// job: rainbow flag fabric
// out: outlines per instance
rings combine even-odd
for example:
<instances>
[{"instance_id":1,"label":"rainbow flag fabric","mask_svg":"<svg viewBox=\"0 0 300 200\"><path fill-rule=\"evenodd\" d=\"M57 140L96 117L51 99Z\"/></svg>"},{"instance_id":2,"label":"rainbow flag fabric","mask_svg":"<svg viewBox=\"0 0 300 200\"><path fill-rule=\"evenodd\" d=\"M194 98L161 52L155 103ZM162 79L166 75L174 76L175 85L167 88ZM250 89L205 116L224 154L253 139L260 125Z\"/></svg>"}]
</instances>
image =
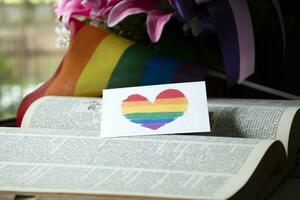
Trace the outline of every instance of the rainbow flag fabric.
<instances>
[{"instance_id":1,"label":"rainbow flag fabric","mask_svg":"<svg viewBox=\"0 0 300 200\"><path fill-rule=\"evenodd\" d=\"M52 77L36 90L24 98L19 108L17 118L17 124L20 125L24 114L32 102L41 97L50 95L59 96L75 96L98 97L102 95L102 90L106 88L111 88L158 84L204 80L204 72L202 68L186 61L165 55L154 50L147 46L135 43L111 33L108 33L99 29L88 25L84 25L71 40L69 47L60 65Z\"/></svg>"}]
</instances>

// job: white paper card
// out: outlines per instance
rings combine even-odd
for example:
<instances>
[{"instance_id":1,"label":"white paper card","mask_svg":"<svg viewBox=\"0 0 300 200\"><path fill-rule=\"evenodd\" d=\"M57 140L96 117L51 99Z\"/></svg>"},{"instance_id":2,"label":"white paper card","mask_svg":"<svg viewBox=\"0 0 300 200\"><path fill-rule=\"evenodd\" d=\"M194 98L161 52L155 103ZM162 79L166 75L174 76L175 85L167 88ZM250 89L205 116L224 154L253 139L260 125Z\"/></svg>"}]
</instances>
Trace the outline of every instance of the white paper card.
<instances>
[{"instance_id":1,"label":"white paper card","mask_svg":"<svg viewBox=\"0 0 300 200\"><path fill-rule=\"evenodd\" d=\"M102 138L128 136L151 135L183 133L209 132L210 128L207 101L205 82L191 82L187 83L169 84L149 86L109 89L103 91L103 98L101 136Z\"/></svg>"}]
</instances>

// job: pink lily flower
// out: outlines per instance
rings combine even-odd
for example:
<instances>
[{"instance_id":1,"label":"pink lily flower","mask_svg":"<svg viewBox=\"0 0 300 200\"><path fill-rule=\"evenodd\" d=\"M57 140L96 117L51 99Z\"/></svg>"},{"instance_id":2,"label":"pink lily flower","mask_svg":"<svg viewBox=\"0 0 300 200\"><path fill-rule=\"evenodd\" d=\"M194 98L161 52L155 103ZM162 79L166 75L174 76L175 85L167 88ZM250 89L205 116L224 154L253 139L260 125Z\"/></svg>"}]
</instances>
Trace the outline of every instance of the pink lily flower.
<instances>
[{"instance_id":1,"label":"pink lily flower","mask_svg":"<svg viewBox=\"0 0 300 200\"><path fill-rule=\"evenodd\" d=\"M160 10L159 11L158 5L158 1L156 0L123 0L113 7L108 16L108 18L107 23L109 27L113 27L128 16L130 15L142 13L146 13L147 15L147 29L149 37L152 42L156 42L160 39L163 29L165 25L170 19L174 13L167 13Z\"/></svg>"},{"instance_id":2,"label":"pink lily flower","mask_svg":"<svg viewBox=\"0 0 300 200\"><path fill-rule=\"evenodd\" d=\"M122 1L123 0L83 0L82 3L82 4L91 9L90 17L93 19L98 18L107 19L107 18L113 7Z\"/></svg>"},{"instance_id":3,"label":"pink lily flower","mask_svg":"<svg viewBox=\"0 0 300 200\"><path fill-rule=\"evenodd\" d=\"M64 25L68 28L69 28L69 26L70 20L77 16L82 16L89 17L90 13L90 8L87 7L82 4L81 0L62 0L60 1L59 1L56 7L55 11L57 15L57 16L62 17L62 21Z\"/></svg>"}]
</instances>

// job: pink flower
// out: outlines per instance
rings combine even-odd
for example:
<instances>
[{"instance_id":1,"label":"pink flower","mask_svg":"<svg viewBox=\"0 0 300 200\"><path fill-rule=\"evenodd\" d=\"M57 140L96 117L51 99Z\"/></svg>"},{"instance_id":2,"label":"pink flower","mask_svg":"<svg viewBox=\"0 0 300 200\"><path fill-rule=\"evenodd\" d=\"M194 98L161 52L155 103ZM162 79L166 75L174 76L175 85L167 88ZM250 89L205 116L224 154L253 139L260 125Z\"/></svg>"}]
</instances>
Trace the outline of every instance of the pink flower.
<instances>
[{"instance_id":1,"label":"pink flower","mask_svg":"<svg viewBox=\"0 0 300 200\"><path fill-rule=\"evenodd\" d=\"M57 16L62 17L62 21L64 25L68 28L69 28L69 24L71 19L77 16L84 16L89 17L90 13L90 8L87 7L82 4L81 0L63 0L59 1L55 10L57 15Z\"/></svg>"},{"instance_id":2,"label":"pink flower","mask_svg":"<svg viewBox=\"0 0 300 200\"><path fill-rule=\"evenodd\" d=\"M98 18L107 19L108 16L113 7L122 1L123 0L83 0L82 3L82 4L91 9L90 17L93 19Z\"/></svg>"},{"instance_id":3,"label":"pink flower","mask_svg":"<svg viewBox=\"0 0 300 200\"><path fill-rule=\"evenodd\" d=\"M123 0L113 7L109 13L107 23L109 27L113 27L128 16L130 15L142 13L146 13L147 15L147 29L149 37L152 42L156 42L160 39L163 29L165 25L170 19L172 17L173 13L167 13L160 10L159 9L158 4L159 0Z\"/></svg>"},{"instance_id":4,"label":"pink flower","mask_svg":"<svg viewBox=\"0 0 300 200\"><path fill-rule=\"evenodd\" d=\"M108 26L113 27L125 18L130 15L142 13L147 13L147 30L149 35L152 42L156 42L160 39L163 29L165 25L170 19L174 13L167 13L160 10L158 5L161 0L60 0L56 8L56 14L60 17L62 17L62 21L64 25L68 28L70 28L70 21L75 18L79 16L84 16L93 20L100 18L107 21ZM172 0L168 1L172 6Z\"/></svg>"}]
</instances>

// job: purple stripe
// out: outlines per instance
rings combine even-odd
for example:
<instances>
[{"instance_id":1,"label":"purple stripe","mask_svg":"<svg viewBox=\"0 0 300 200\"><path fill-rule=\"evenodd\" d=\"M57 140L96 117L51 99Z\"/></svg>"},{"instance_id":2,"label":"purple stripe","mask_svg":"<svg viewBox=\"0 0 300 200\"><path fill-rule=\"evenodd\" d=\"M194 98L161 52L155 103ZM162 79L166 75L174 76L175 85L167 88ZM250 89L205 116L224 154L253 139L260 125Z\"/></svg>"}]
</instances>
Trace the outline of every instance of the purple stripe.
<instances>
[{"instance_id":1,"label":"purple stripe","mask_svg":"<svg viewBox=\"0 0 300 200\"><path fill-rule=\"evenodd\" d=\"M148 128L153 129L151 130L156 130L163 126L164 125L166 124L144 124L141 126Z\"/></svg>"}]
</instances>

